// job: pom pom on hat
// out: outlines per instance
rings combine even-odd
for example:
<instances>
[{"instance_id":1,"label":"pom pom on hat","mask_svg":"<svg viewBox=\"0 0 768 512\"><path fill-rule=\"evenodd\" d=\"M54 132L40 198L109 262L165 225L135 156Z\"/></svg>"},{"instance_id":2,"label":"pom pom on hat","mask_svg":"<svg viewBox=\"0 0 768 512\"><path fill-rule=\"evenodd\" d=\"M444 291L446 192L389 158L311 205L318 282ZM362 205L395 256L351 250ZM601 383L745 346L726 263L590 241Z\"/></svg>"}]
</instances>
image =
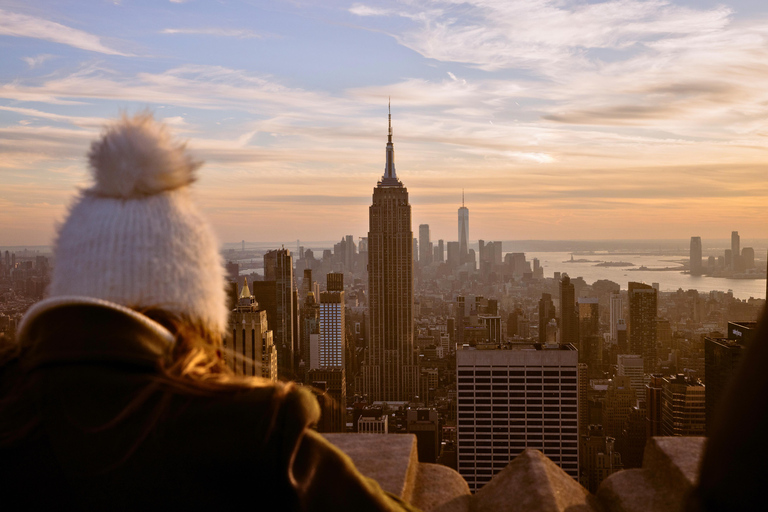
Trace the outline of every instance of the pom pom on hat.
<instances>
[{"instance_id":1,"label":"pom pom on hat","mask_svg":"<svg viewBox=\"0 0 768 512\"><path fill-rule=\"evenodd\" d=\"M217 239L212 229L193 201L187 185L194 181L194 172L201 164L188 154L184 144L176 142L163 124L155 121L150 113L142 113L132 117L124 116L106 129L102 137L92 144L89 158L95 181L94 187L82 192L71 207L67 218L59 228L55 245L55 264L49 291L51 297L74 296L95 298L112 302L134 309L159 308L200 323L215 334L225 332L228 315L226 306L225 273Z\"/></svg>"},{"instance_id":2,"label":"pom pom on hat","mask_svg":"<svg viewBox=\"0 0 768 512\"><path fill-rule=\"evenodd\" d=\"M95 186L90 190L99 195L110 197L130 198L156 194L188 185L194 181L194 172L202 163L195 160L187 153L185 144L174 141L165 125L155 121L151 113L145 112L132 117L122 116L121 120L107 127L103 137L93 142L89 156L89 163L95 179Z\"/></svg>"}]
</instances>

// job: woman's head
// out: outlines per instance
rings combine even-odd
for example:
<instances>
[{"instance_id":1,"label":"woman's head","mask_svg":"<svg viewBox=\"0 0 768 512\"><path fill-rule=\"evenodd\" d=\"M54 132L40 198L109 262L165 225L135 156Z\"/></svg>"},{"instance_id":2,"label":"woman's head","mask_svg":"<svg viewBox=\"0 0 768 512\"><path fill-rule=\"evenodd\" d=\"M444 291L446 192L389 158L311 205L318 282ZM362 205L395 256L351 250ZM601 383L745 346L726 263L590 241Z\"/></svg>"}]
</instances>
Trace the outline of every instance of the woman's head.
<instances>
[{"instance_id":1,"label":"woman's head","mask_svg":"<svg viewBox=\"0 0 768 512\"><path fill-rule=\"evenodd\" d=\"M227 317L224 271L217 241L210 226L192 200L189 187L200 164L187 151L185 145L174 140L164 125L154 120L151 114L143 113L132 117L124 117L105 128L103 135L92 144L89 160L95 184L80 193L59 230L54 248L55 264L49 292L50 297L82 296L108 300L140 311L149 309L165 311L217 335L225 332Z\"/></svg>"}]
</instances>

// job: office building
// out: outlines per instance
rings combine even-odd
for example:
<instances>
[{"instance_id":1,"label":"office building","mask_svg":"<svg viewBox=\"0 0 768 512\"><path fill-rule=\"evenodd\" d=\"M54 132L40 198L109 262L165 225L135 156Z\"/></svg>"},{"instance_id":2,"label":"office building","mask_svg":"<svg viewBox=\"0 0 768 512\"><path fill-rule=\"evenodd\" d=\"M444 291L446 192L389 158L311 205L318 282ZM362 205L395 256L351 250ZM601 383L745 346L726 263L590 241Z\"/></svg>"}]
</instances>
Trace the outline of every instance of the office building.
<instances>
[{"instance_id":1,"label":"office building","mask_svg":"<svg viewBox=\"0 0 768 512\"><path fill-rule=\"evenodd\" d=\"M579 457L578 444L578 354L574 346L529 344L514 344L510 350L481 350L467 349L457 350L457 416L458 470L474 493L526 448L537 448L574 478L578 478Z\"/></svg>"},{"instance_id":2,"label":"office building","mask_svg":"<svg viewBox=\"0 0 768 512\"><path fill-rule=\"evenodd\" d=\"M374 189L372 204L369 210L368 259L370 337L367 360L362 368L364 392L372 400L396 401L411 400L419 393L419 375L414 349L413 234L411 228L411 211L407 190L396 176L390 114L386 158L385 173Z\"/></svg>"},{"instance_id":3,"label":"office building","mask_svg":"<svg viewBox=\"0 0 768 512\"><path fill-rule=\"evenodd\" d=\"M735 271L741 271L741 260L740 237L737 231L733 231L731 235L731 246L732 268Z\"/></svg>"},{"instance_id":4,"label":"office building","mask_svg":"<svg viewBox=\"0 0 768 512\"><path fill-rule=\"evenodd\" d=\"M579 361L588 365L590 375L599 376L602 370L603 362L602 352L603 352L602 336L600 334L600 323L598 298L584 297L578 299L577 303L578 321L578 331Z\"/></svg>"},{"instance_id":5,"label":"office building","mask_svg":"<svg viewBox=\"0 0 768 512\"><path fill-rule=\"evenodd\" d=\"M440 239L439 241L438 239L437 250L437 257L436 261L440 263L444 262L445 260L445 255L444 240Z\"/></svg>"},{"instance_id":6,"label":"office building","mask_svg":"<svg viewBox=\"0 0 768 512\"><path fill-rule=\"evenodd\" d=\"M646 437L648 438L662 435L662 424L661 420L662 408L662 394L663 376L659 374L655 374L650 376L649 382L645 385L646 393Z\"/></svg>"},{"instance_id":7,"label":"office building","mask_svg":"<svg viewBox=\"0 0 768 512\"><path fill-rule=\"evenodd\" d=\"M644 401L646 398L646 394L644 376L644 364L642 356L631 354L619 354L617 357L617 375L630 377L630 385L636 394L637 400Z\"/></svg>"},{"instance_id":8,"label":"office building","mask_svg":"<svg viewBox=\"0 0 768 512\"><path fill-rule=\"evenodd\" d=\"M757 324L756 322L728 322L728 337L706 337L704 345L705 351L705 378L706 386L705 403L706 431L707 435L711 435L716 417L716 411L719 404L727 387L734 377L738 368L746 348L755 336Z\"/></svg>"},{"instance_id":9,"label":"office building","mask_svg":"<svg viewBox=\"0 0 768 512\"><path fill-rule=\"evenodd\" d=\"M749 270L755 268L755 255L754 248L750 247L746 247L742 249L742 254L741 254L743 270Z\"/></svg>"},{"instance_id":10,"label":"office building","mask_svg":"<svg viewBox=\"0 0 768 512\"><path fill-rule=\"evenodd\" d=\"M575 295L575 288L567 274L563 274L560 281L560 329L561 335L560 342L564 344L572 344L581 351L583 349L579 346L578 321L578 312L576 308Z\"/></svg>"},{"instance_id":11,"label":"office building","mask_svg":"<svg viewBox=\"0 0 768 512\"><path fill-rule=\"evenodd\" d=\"M620 292L612 292L610 296L609 308L610 320L610 338L612 343L617 343L618 339L618 335L617 331L619 320L624 320L623 311L623 300Z\"/></svg>"},{"instance_id":12,"label":"office building","mask_svg":"<svg viewBox=\"0 0 768 512\"><path fill-rule=\"evenodd\" d=\"M229 329L231 337L224 337L224 356L227 363L237 375L259 376L277 382L278 371L277 352L273 340L273 332L268 328L267 313L264 309L260 309L251 292L245 277L236 308L231 312L229 320Z\"/></svg>"},{"instance_id":13,"label":"office building","mask_svg":"<svg viewBox=\"0 0 768 512\"><path fill-rule=\"evenodd\" d=\"M582 467L579 483L592 493L596 493L601 482L610 475L622 469L621 455L615 449L615 439L605 435L602 425L589 425L588 430L581 438L580 447Z\"/></svg>"},{"instance_id":14,"label":"office building","mask_svg":"<svg viewBox=\"0 0 768 512\"><path fill-rule=\"evenodd\" d=\"M294 357L298 354L296 348L300 342L294 329L295 324L294 315L296 311L293 276L293 260L289 250L285 248L264 253L264 268L265 278L262 283L274 283L274 297L273 301L266 300L270 326L274 332L274 339L278 355L278 368L280 375L293 378L295 370L295 364ZM264 284L253 290L259 292L255 299L260 303L267 297L263 297L263 290L271 288Z\"/></svg>"},{"instance_id":15,"label":"office building","mask_svg":"<svg viewBox=\"0 0 768 512\"><path fill-rule=\"evenodd\" d=\"M626 323L624 319L619 319L617 323L616 329L616 333L617 337L616 339L617 349L619 353L627 353L629 350L627 327Z\"/></svg>"},{"instance_id":16,"label":"office building","mask_svg":"<svg viewBox=\"0 0 768 512\"><path fill-rule=\"evenodd\" d=\"M556 313L554 304L551 295L547 293L543 293L541 298L539 301L539 343L547 343L547 327L550 321L556 319Z\"/></svg>"},{"instance_id":17,"label":"office building","mask_svg":"<svg viewBox=\"0 0 768 512\"><path fill-rule=\"evenodd\" d=\"M430 229L428 224L421 224L419 227L419 261L423 267L432 262L433 255L432 246L430 239Z\"/></svg>"},{"instance_id":18,"label":"office building","mask_svg":"<svg viewBox=\"0 0 768 512\"><path fill-rule=\"evenodd\" d=\"M621 436L627 419L631 409L636 404L637 398L635 391L631 388L631 378L627 376L617 376L609 383L603 407L603 424L606 435L616 439Z\"/></svg>"},{"instance_id":19,"label":"office building","mask_svg":"<svg viewBox=\"0 0 768 512\"><path fill-rule=\"evenodd\" d=\"M407 432L415 435L417 439L418 462L435 463L439 455L440 443L438 413L436 409L420 408L415 409L407 409L406 418Z\"/></svg>"},{"instance_id":20,"label":"office building","mask_svg":"<svg viewBox=\"0 0 768 512\"><path fill-rule=\"evenodd\" d=\"M449 241L446 245L447 245L447 263L451 268L455 268L459 267L461 259L460 252L460 246L459 242L453 242Z\"/></svg>"},{"instance_id":21,"label":"office building","mask_svg":"<svg viewBox=\"0 0 768 512\"><path fill-rule=\"evenodd\" d=\"M319 316L319 367L325 369L335 368L344 369L344 356L346 349L345 307L343 285L343 273L328 273L327 278L327 291L320 293Z\"/></svg>"},{"instance_id":22,"label":"office building","mask_svg":"<svg viewBox=\"0 0 768 512\"><path fill-rule=\"evenodd\" d=\"M695 237L691 237L689 259L689 267L691 275L702 275L702 246L701 237L693 236Z\"/></svg>"},{"instance_id":23,"label":"office building","mask_svg":"<svg viewBox=\"0 0 768 512\"><path fill-rule=\"evenodd\" d=\"M705 387L700 381L677 374L679 375L662 378L661 435L666 436L705 436L706 425L705 412Z\"/></svg>"},{"instance_id":24,"label":"office building","mask_svg":"<svg viewBox=\"0 0 768 512\"><path fill-rule=\"evenodd\" d=\"M321 415L317 428L318 432L345 432L346 396L346 383L345 372L343 368L322 368L309 370L307 380L308 384L313 387L320 405Z\"/></svg>"},{"instance_id":25,"label":"office building","mask_svg":"<svg viewBox=\"0 0 768 512\"><path fill-rule=\"evenodd\" d=\"M645 373L653 373L657 366L657 353L656 349L657 337L657 290L651 286L643 283L631 282L628 285L629 307L629 353L643 356Z\"/></svg>"}]
</instances>

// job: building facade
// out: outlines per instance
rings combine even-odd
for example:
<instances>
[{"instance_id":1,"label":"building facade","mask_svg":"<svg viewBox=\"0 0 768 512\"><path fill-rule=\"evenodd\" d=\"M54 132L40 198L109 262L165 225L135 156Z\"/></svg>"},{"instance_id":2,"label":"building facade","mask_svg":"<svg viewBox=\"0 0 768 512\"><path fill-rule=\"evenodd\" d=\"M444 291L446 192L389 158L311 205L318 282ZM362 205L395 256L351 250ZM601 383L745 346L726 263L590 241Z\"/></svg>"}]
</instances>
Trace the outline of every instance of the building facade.
<instances>
[{"instance_id":1,"label":"building facade","mask_svg":"<svg viewBox=\"0 0 768 512\"><path fill-rule=\"evenodd\" d=\"M224 336L224 355L227 363L237 375L259 376L276 382L278 374L276 347L273 342L273 333L268 327L266 310L260 309L249 288L245 278L236 308L231 312L229 322L229 331L232 337Z\"/></svg>"},{"instance_id":2,"label":"building facade","mask_svg":"<svg viewBox=\"0 0 768 512\"><path fill-rule=\"evenodd\" d=\"M554 345L550 348L537 344L521 344L509 350L457 350L457 418L458 470L468 483L471 490L475 492L526 448L538 449L573 477L578 478L579 457L578 440L578 354L573 346Z\"/></svg>"},{"instance_id":3,"label":"building facade","mask_svg":"<svg viewBox=\"0 0 768 512\"><path fill-rule=\"evenodd\" d=\"M366 363L362 368L364 392L372 400L411 401L419 392L419 375L414 346L413 234L411 227L411 211L407 190L396 176L390 114L388 141L386 148L385 173L374 189L372 204L369 210L368 259L370 338Z\"/></svg>"},{"instance_id":4,"label":"building facade","mask_svg":"<svg viewBox=\"0 0 768 512\"><path fill-rule=\"evenodd\" d=\"M657 290L651 286L643 283L631 282L628 284L629 306L629 352L643 356L645 373L652 373L656 370L657 362Z\"/></svg>"}]
</instances>

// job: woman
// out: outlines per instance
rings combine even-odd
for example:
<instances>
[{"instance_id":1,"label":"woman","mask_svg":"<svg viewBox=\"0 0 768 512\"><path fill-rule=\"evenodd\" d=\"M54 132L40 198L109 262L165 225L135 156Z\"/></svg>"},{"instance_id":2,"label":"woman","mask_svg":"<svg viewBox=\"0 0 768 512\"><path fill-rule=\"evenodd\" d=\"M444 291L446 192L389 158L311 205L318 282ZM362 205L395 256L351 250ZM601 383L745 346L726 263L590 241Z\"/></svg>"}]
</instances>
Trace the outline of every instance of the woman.
<instances>
[{"instance_id":1,"label":"woman","mask_svg":"<svg viewBox=\"0 0 768 512\"><path fill-rule=\"evenodd\" d=\"M189 188L199 164L147 113L113 123L92 146L89 157L96 184L81 193L58 232L55 248L55 266L48 298L31 307L19 325L16 344L4 346L0 358L0 478L3 483L2 507L30 509L222 509L236 505L281 510L402 510L410 507L358 473L346 456L310 428L320 415L314 396L299 386L234 376L221 359L221 334L226 330L227 316L224 274L215 236L191 200Z\"/></svg>"}]
</instances>

